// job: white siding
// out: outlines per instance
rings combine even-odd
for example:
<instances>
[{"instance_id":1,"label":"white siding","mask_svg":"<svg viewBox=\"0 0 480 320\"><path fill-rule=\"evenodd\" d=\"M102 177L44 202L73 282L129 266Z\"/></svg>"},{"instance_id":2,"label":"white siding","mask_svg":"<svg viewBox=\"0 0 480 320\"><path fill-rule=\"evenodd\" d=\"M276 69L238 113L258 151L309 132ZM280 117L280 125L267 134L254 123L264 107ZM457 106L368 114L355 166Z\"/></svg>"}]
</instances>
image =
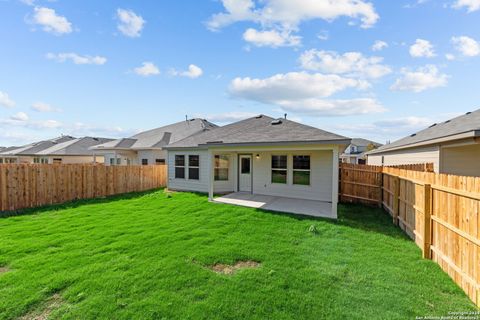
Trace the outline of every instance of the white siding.
<instances>
[{"instance_id":1,"label":"white siding","mask_svg":"<svg viewBox=\"0 0 480 320\"><path fill-rule=\"evenodd\" d=\"M368 159L367 163L370 165L383 165L387 166L396 165L408 164L429 163L433 163L435 172L439 172L439 162L440 154L438 145L431 147L427 147L407 149L393 151L389 152L385 152L380 154L368 155ZM383 156L383 162L381 161Z\"/></svg>"},{"instance_id":2,"label":"white siding","mask_svg":"<svg viewBox=\"0 0 480 320\"><path fill-rule=\"evenodd\" d=\"M49 163L51 164L53 163L53 159L62 159L62 164L76 164L89 163L93 163L93 156L50 156L49 159ZM97 156L95 160L99 163L103 163L105 157L101 156Z\"/></svg>"},{"instance_id":3,"label":"white siding","mask_svg":"<svg viewBox=\"0 0 480 320\"><path fill-rule=\"evenodd\" d=\"M332 193L333 155L332 151L290 151L286 152L279 151L277 152L266 152L254 153L260 155L259 160L254 155L253 162L253 193L258 194L270 195L313 200L331 201ZM293 155L311 155L311 160L310 186L293 185L292 182ZM287 179L287 184L277 184L271 183L271 155L288 155L287 166L288 170Z\"/></svg>"},{"instance_id":4,"label":"white siding","mask_svg":"<svg viewBox=\"0 0 480 320\"><path fill-rule=\"evenodd\" d=\"M480 145L472 145L457 147L441 148L441 173L469 176L480 176Z\"/></svg>"},{"instance_id":5,"label":"white siding","mask_svg":"<svg viewBox=\"0 0 480 320\"><path fill-rule=\"evenodd\" d=\"M314 200L332 201L332 195L333 155L332 151L316 151L300 151L242 152L239 154L252 154L253 190L253 194L260 194ZM168 152L168 188L175 190L195 191L208 193L209 178L208 150L190 150L188 151L172 151ZM175 179L175 169L174 165L175 155L185 155L187 164L188 164L188 155L200 155L200 180L188 180L188 165L186 171L186 179ZM311 186L292 185L293 167L292 155L311 155ZM214 192L219 193L232 192L237 190L237 177L238 153L234 152L228 152L230 159L229 181L218 181L214 183ZM287 184L275 184L271 183L271 155L288 155L288 169ZM257 160L257 153L259 156Z\"/></svg>"},{"instance_id":6,"label":"white siding","mask_svg":"<svg viewBox=\"0 0 480 320\"><path fill-rule=\"evenodd\" d=\"M147 159L149 165L153 165L156 164L156 159L165 159L166 162L167 155L167 151L165 150L141 150L139 151L138 152L138 158L137 162L138 164L142 164L142 159Z\"/></svg>"},{"instance_id":7,"label":"white siding","mask_svg":"<svg viewBox=\"0 0 480 320\"><path fill-rule=\"evenodd\" d=\"M168 188L174 190L194 191L208 193L210 175L209 168L209 156L207 150L191 150L189 151L172 151L168 152ZM236 179L235 178L235 172L234 167L236 155L233 153L225 153L230 156L229 181L216 181L214 184L214 192L220 193L233 192ZM188 155L199 155L200 161L199 180L188 180ZM185 162L186 166L185 179L175 179L175 155L185 155Z\"/></svg>"}]
</instances>

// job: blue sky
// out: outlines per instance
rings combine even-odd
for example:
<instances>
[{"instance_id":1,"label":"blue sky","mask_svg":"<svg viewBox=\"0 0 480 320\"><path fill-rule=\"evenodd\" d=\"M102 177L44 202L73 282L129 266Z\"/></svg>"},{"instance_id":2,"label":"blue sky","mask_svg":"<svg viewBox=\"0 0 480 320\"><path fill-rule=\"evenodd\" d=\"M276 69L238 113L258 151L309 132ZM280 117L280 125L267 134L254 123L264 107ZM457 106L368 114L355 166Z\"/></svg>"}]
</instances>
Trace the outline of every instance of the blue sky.
<instances>
[{"instance_id":1,"label":"blue sky","mask_svg":"<svg viewBox=\"0 0 480 320\"><path fill-rule=\"evenodd\" d=\"M287 113L291 119L351 137L363 137L382 142L399 138L432 124L478 108L480 99L478 76L480 69L480 0L420 0L388 1L346 0L278 0L132 1L0 0L0 145L18 145L63 134L120 137L191 117L201 117L223 124L260 113L277 116Z\"/></svg>"}]
</instances>

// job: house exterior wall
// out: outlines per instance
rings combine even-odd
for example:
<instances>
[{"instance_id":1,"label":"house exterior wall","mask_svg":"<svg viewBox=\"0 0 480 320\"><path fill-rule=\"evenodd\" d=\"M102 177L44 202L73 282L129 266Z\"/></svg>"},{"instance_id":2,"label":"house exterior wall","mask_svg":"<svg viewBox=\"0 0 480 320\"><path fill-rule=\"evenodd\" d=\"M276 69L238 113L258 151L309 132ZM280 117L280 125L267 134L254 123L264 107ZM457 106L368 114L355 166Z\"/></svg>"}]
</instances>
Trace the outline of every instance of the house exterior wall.
<instances>
[{"instance_id":1,"label":"house exterior wall","mask_svg":"<svg viewBox=\"0 0 480 320\"><path fill-rule=\"evenodd\" d=\"M138 164L137 159L137 154L136 152L128 151L120 151L116 153L116 155L117 159L121 159L118 161L120 161L119 165L127 165L129 164L134 165ZM104 155L104 161L106 166L111 165L111 163L112 159L115 159L115 153L113 152L109 153L111 152L106 153L102 152L103 153L95 153L98 155Z\"/></svg>"},{"instance_id":2,"label":"house exterior wall","mask_svg":"<svg viewBox=\"0 0 480 320\"><path fill-rule=\"evenodd\" d=\"M210 172L209 154L207 150L190 150L186 151L172 151L168 152L168 189L177 190L201 192L207 193L209 188ZM229 167L229 181L214 181L214 192L221 193L231 192L235 191L236 177L235 178L236 164L236 154L231 152L215 154L224 154L230 156ZM190 180L188 174L188 155L199 155L199 180ZM175 179L175 155L185 155L185 179Z\"/></svg>"},{"instance_id":3,"label":"house exterior wall","mask_svg":"<svg viewBox=\"0 0 480 320\"><path fill-rule=\"evenodd\" d=\"M166 161L167 155L167 151L165 150L139 150L137 154L137 162L138 164L142 164L142 159L147 159L148 163L148 165L155 165L157 159L162 159Z\"/></svg>"},{"instance_id":4,"label":"house exterior wall","mask_svg":"<svg viewBox=\"0 0 480 320\"><path fill-rule=\"evenodd\" d=\"M443 173L459 175L466 176L480 176L480 144L475 144L473 145L468 145L455 147L451 147L441 148L441 162L440 160L441 165L440 172Z\"/></svg>"},{"instance_id":5,"label":"house exterior wall","mask_svg":"<svg viewBox=\"0 0 480 320\"><path fill-rule=\"evenodd\" d=\"M252 188L254 194L258 194L324 201L332 201L333 159L333 154L331 150L274 151L251 151L245 150L240 152L224 151L213 151L213 154L225 154L230 156L229 169L229 181L214 181L214 193L224 193L237 191L238 169L238 154L252 154L252 163L253 181ZM168 188L174 190L208 192L209 187L210 175L209 150L172 150L168 152ZM310 155L311 159L310 186L292 185L293 170L293 155ZM287 184L276 184L271 182L271 155L287 155ZM199 155L200 161L199 180L188 180L188 155ZM175 155L185 155L186 169L186 174L185 179L175 179Z\"/></svg>"},{"instance_id":6,"label":"house exterior wall","mask_svg":"<svg viewBox=\"0 0 480 320\"><path fill-rule=\"evenodd\" d=\"M64 156L66 155L60 156L48 156L48 161L49 165L54 163L54 159L62 159L61 163L64 164L84 164L84 163L88 164L93 163L95 157L91 156ZM97 154L96 158L96 162L99 163L104 163L104 157Z\"/></svg>"},{"instance_id":7,"label":"house exterior wall","mask_svg":"<svg viewBox=\"0 0 480 320\"><path fill-rule=\"evenodd\" d=\"M440 158L440 148L437 146L432 146L428 147L423 147L399 150L368 155L367 158L367 165L383 165L387 166L407 164L430 163L434 163L434 172L439 172Z\"/></svg>"}]
</instances>

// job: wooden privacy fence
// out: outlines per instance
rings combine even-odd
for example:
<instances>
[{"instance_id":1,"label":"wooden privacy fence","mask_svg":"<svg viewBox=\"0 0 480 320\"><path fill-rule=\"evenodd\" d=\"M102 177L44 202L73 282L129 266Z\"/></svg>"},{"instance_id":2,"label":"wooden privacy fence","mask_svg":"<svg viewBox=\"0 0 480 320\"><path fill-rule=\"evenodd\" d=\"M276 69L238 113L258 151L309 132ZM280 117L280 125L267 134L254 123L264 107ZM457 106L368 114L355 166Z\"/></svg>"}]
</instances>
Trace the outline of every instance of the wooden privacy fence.
<instances>
[{"instance_id":1,"label":"wooden privacy fence","mask_svg":"<svg viewBox=\"0 0 480 320\"><path fill-rule=\"evenodd\" d=\"M423 257L435 261L463 289L476 305L480 307L480 263L479 254L480 238L479 229L480 221L479 217L480 207L480 178L449 175L387 167L366 169L363 165L357 169L372 171L361 171L369 174L353 173L348 173L348 179L352 179L345 190L341 190L341 199L347 199L351 202L365 202L376 203L384 208L392 217L393 223L399 226L422 249ZM361 193L357 190L362 188L365 183L375 185L375 178L377 192ZM353 193L355 197L343 196L344 192ZM355 167L350 167L348 171L355 171ZM363 196L357 198L356 193ZM373 177L374 169L377 176Z\"/></svg>"},{"instance_id":2,"label":"wooden privacy fence","mask_svg":"<svg viewBox=\"0 0 480 320\"><path fill-rule=\"evenodd\" d=\"M110 166L86 164L61 164L57 165L39 164L1 164L0 169L0 211L11 211L53 204L57 204L79 199L98 198L118 194L148 190L166 186L166 178L167 174L166 165L136 166Z\"/></svg>"}]
</instances>

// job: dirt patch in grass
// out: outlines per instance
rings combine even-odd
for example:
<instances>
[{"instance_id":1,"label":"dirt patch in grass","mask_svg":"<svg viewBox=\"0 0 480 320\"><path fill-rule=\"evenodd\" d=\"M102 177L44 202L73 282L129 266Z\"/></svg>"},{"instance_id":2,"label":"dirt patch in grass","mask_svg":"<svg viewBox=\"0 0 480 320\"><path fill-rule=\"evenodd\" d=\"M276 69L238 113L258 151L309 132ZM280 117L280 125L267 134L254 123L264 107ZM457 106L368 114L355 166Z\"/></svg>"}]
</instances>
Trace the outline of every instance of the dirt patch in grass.
<instances>
[{"instance_id":1,"label":"dirt patch in grass","mask_svg":"<svg viewBox=\"0 0 480 320\"><path fill-rule=\"evenodd\" d=\"M210 266L210 269L215 272L220 274L231 275L238 271L239 270L249 268L258 268L260 265L260 263L255 261L249 260L245 260L247 261L237 261L234 265L222 264L216 264L212 266Z\"/></svg>"},{"instance_id":2,"label":"dirt patch in grass","mask_svg":"<svg viewBox=\"0 0 480 320\"><path fill-rule=\"evenodd\" d=\"M62 298L59 294L55 294L49 298L42 306L19 318L21 320L47 320L52 312L61 307L64 302Z\"/></svg>"},{"instance_id":3,"label":"dirt patch in grass","mask_svg":"<svg viewBox=\"0 0 480 320\"><path fill-rule=\"evenodd\" d=\"M9 268L8 268L4 266L2 267L0 267L0 274L6 273L6 272L10 271Z\"/></svg>"}]
</instances>

